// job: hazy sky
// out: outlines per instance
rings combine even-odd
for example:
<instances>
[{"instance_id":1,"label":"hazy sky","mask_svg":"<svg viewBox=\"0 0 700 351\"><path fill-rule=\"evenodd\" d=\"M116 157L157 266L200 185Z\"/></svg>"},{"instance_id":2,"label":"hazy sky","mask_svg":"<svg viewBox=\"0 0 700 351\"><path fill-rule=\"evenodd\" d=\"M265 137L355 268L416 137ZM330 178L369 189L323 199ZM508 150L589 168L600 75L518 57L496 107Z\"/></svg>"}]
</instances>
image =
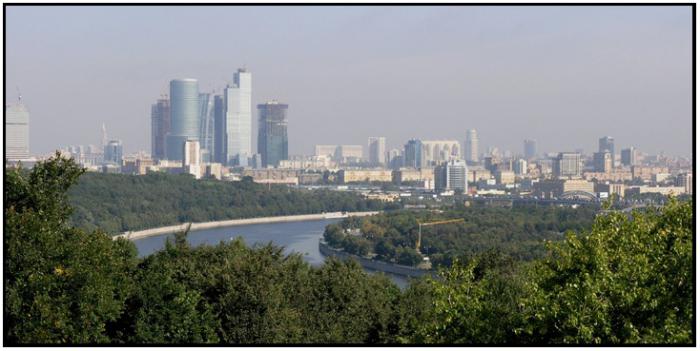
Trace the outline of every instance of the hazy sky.
<instances>
[{"instance_id":1,"label":"hazy sky","mask_svg":"<svg viewBox=\"0 0 700 351\"><path fill-rule=\"evenodd\" d=\"M308 6L274 7L10 7L6 7L6 56L5 97L8 103L16 100L18 86L31 113L31 153L43 153L66 145L100 144L100 124L106 123L109 137L123 139L125 151L150 150L150 106L163 93L167 93L170 78L199 78L200 91L221 91L237 68L245 65L253 74L253 104L274 98L289 104L289 148L291 154L312 153L314 144L341 143L366 145L368 136L386 136L389 147L398 147L410 138L465 140L466 129L477 128L482 149L493 146L522 153L522 139L536 138L540 151L595 150L599 136L613 135L617 151L633 144L643 152L691 155L692 133L692 7L534 7L312 7Z\"/></svg>"}]
</instances>

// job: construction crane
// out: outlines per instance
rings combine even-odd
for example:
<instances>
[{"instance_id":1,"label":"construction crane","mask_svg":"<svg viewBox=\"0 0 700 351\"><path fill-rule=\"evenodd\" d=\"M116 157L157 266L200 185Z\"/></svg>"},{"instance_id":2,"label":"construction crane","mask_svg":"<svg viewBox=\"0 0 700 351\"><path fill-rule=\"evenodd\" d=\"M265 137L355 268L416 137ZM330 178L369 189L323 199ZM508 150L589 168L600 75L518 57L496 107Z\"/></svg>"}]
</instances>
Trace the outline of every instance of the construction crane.
<instances>
[{"instance_id":1,"label":"construction crane","mask_svg":"<svg viewBox=\"0 0 700 351\"><path fill-rule=\"evenodd\" d=\"M419 226L419 230L418 237L416 244L416 251L420 254L421 254L420 249L422 234L422 227L425 226L432 226L451 223L463 222L465 220L461 218L459 219L454 219L438 221L421 223L422 222L418 222Z\"/></svg>"}]
</instances>

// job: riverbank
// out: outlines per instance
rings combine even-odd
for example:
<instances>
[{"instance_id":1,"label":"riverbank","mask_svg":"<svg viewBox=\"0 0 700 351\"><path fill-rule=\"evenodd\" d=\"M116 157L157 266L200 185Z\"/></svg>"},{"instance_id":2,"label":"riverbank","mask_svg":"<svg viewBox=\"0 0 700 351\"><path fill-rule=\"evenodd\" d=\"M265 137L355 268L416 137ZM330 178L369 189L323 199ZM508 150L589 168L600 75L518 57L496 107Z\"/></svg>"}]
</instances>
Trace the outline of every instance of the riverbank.
<instances>
[{"instance_id":1,"label":"riverbank","mask_svg":"<svg viewBox=\"0 0 700 351\"><path fill-rule=\"evenodd\" d=\"M154 228L138 231L132 231L113 236L115 240L118 238L124 238L128 240L136 240L148 237L170 234L185 230L190 225L190 231L210 229L217 228L243 225L288 222L317 220L368 216L380 213L378 211L369 211L365 212L338 212L314 214L283 216L250 218L196 223L185 223L177 225Z\"/></svg>"},{"instance_id":2,"label":"riverbank","mask_svg":"<svg viewBox=\"0 0 700 351\"><path fill-rule=\"evenodd\" d=\"M343 260L350 259L354 259L363 267L370 270L390 273L403 276L412 277L420 277L428 274L435 275L435 271L431 270L420 269L415 267L407 266L370 259L350 254L340 249L336 249L331 247L321 240L319 243L320 252L325 256L331 256L339 258Z\"/></svg>"}]
</instances>

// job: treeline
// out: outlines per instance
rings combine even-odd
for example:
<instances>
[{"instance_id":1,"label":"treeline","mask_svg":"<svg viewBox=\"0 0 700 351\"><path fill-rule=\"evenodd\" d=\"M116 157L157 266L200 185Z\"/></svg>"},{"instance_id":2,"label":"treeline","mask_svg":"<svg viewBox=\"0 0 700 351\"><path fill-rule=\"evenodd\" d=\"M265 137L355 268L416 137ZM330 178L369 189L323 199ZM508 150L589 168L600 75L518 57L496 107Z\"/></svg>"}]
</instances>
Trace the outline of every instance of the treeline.
<instances>
[{"instance_id":1,"label":"treeline","mask_svg":"<svg viewBox=\"0 0 700 351\"><path fill-rule=\"evenodd\" d=\"M452 223L435 226L425 226L422 231L421 253L429 257L434 265L450 266L453 260L459 258L463 259L491 249L496 249L519 260L530 260L544 256L544 240L556 241L564 239L563 231L581 232L590 229L596 214L596 208L583 206L578 208L531 205L527 204L506 208L477 205L452 209L444 211L423 211L419 212L405 211L381 214L369 217L345 219L338 223L327 226L324 235L325 241L334 247L341 248L350 253L363 256L374 256L375 259L407 265L417 265L423 258L415 251L419 228L418 224L449 219L463 219L463 223Z\"/></svg>"},{"instance_id":2,"label":"treeline","mask_svg":"<svg viewBox=\"0 0 700 351\"><path fill-rule=\"evenodd\" d=\"M191 248L181 233L162 250L140 259L133 244L123 239L115 240L102 231L86 231L69 225L70 212L66 192L82 173L72 161L58 158L37 165L27 177L11 169L5 175L5 208L4 315L6 344L196 344L343 343L586 344L670 343L688 345L694 343L693 204L672 201L657 213L649 211L630 216L616 212L597 218L588 235L569 235L561 243L549 243L547 257L525 263L493 250L484 252L443 271L439 280L416 280L403 292L381 275L366 275L356 263L331 260L315 269L297 255L285 256L280 248L269 245L251 248L238 241Z\"/></svg>"},{"instance_id":3,"label":"treeline","mask_svg":"<svg viewBox=\"0 0 700 351\"><path fill-rule=\"evenodd\" d=\"M69 192L70 203L74 210L71 220L73 225L89 230L100 229L112 234L127 231L144 229L190 222L200 222L255 217L290 215L342 211L363 211L384 209L392 206L377 200L367 200L354 193L325 190L297 190L282 186L268 186L252 182L249 178L239 182L227 182L208 179L196 180L191 175L173 175L156 173L139 176L133 175L85 173Z\"/></svg>"}]
</instances>

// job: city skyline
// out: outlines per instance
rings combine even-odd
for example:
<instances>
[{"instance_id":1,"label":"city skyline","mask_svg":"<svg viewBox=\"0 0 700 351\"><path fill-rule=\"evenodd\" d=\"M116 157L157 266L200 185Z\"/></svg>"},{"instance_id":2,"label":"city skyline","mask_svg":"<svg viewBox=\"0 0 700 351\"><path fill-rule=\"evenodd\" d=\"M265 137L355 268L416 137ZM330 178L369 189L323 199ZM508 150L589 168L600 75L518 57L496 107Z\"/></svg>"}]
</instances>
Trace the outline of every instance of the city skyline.
<instances>
[{"instance_id":1,"label":"city skyline","mask_svg":"<svg viewBox=\"0 0 700 351\"><path fill-rule=\"evenodd\" d=\"M150 149L151 104L167 91L168 81L182 77L196 78L200 84L199 93L222 90L238 67L248 67L257 77L251 100L254 105L275 98L295 107L289 126L289 154L308 154L315 144L364 144L369 135L385 135L388 149L401 148L410 138L463 140L467 129L478 130L480 153L493 146L519 153L524 138L538 140L538 152L574 151L596 152L598 137L612 135L619 150L633 146L641 152L691 156L690 65L690 13L687 8L625 8L624 26L613 20L623 11L609 8L500 8L467 6L451 8L347 8L337 12L332 8L304 8L276 9L229 7L216 8L223 14L270 15L241 20L250 27L250 36L232 41L229 50L206 41L192 43L193 51L210 55L199 60L187 51L161 62L145 60L156 54L177 54L171 38L149 47L133 30L121 27L118 19L130 14L138 14L132 23L139 29L155 30L147 20L165 10L175 23L189 10L196 19L219 15L211 8L143 8L117 7L104 11L100 8L8 8L6 102L17 100L12 86L20 87L31 115L30 152L47 153L66 145L99 144L101 123L107 124L110 138L123 140L125 152ZM133 51L143 58L120 54L120 65L110 66L106 56L117 50ZM536 49L517 61L501 55L523 49L534 44ZM153 35L182 33L170 23L164 23ZM382 24L387 19L410 25L401 33ZM382 40L368 36L373 29L392 42L389 48L381 48ZM296 29L287 17L291 13L308 21ZM406 41L411 35L428 50L420 52ZM194 32L221 38L216 29L197 28ZM48 29L69 19L74 22L50 33ZM90 34L79 31L87 24L98 26ZM290 60L276 61L276 54L288 52ZM324 47L336 38L347 45ZM656 128L661 119L675 128ZM57 84L67 82L71 89L56 89ZM585 26L593 19L598 27L594 29ZM262 39L270 40L271 47L261 46ZM463 24L464 19L476 19L476 24ZM525 31L509 39L518 27ZM309 55L321 56L304 64ZM415 34L429 26L429 34ZM47 55L54 58L40 68ZM561 42L567 35L575 44ZM603 84L594 80L609 75ZM319 14L329 15L325 20L317 20ZM469 51L478 53L463 61ZM453 45L455 37L465 45ZM323 35L312 31L331 31ZM46 14L58 11L51 19ZM61 55L53 55L60 46Z\"/></svg>"}]
</instances>

